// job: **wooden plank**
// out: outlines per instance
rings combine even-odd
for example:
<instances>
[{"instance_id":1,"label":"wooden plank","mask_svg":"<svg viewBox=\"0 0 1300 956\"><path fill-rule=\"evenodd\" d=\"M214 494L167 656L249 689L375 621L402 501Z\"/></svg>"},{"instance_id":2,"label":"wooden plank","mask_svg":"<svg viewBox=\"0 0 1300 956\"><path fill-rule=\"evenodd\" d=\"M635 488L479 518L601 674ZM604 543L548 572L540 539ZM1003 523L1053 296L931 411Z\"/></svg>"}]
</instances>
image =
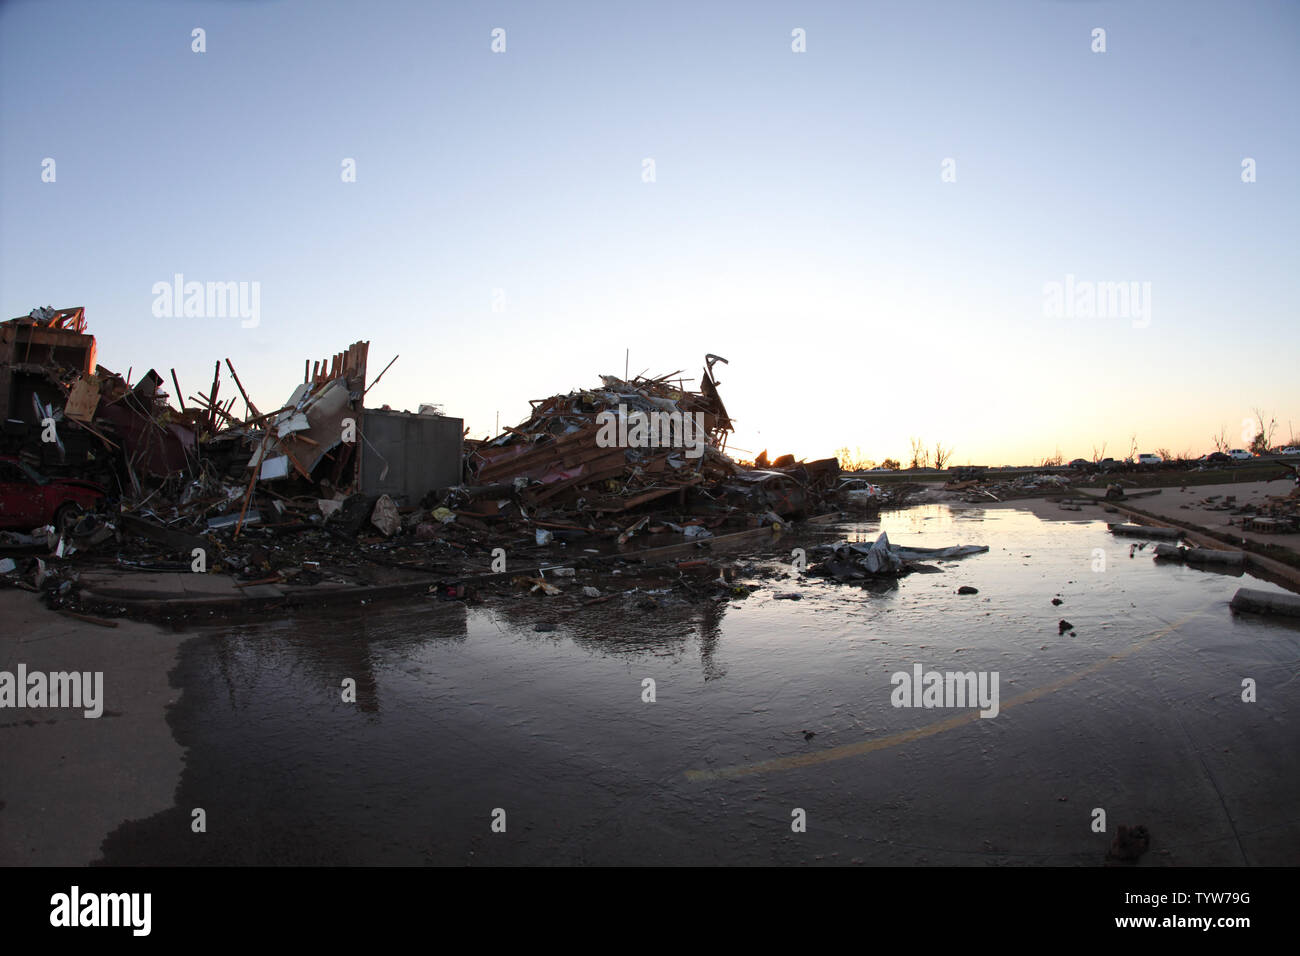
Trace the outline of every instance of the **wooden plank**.
<instances>
[{"instance_id":1,"label":"wooden plank","mask_svg":"<svg viewBox=\"0 0 1300 956\"><path fill-rule=\"evenodd\" d=\"M82 377L74 384L65 403L65 416L82 423L87 423L93 420L95 410L98 404L100 396L100 389L98 383L91 378Z\"/></svg>"},{"instance_id":2,"label":"wooden plank","mask_svg":"<svg viewBox=\"0 0 1300 956\"><path fill-rule=\"evenodd\" d=\"M363 392L363 396L378 383L389 368L400 358L400 354L398 354L389 362L370 385L365 387Z\"/></svg>"},{"instance_id":3,"label":"wooden plank","mask_svg":"<svg viewBox=\"0 0 1300 956\"><path fill-rule=\"evenodd\" d=\"M219 387L219 377L220 363L218 360L214 365L214 378L212 388L207 403L211 410L217 409L217 398ZM215 411L210 411L208 423L208 431L215 431L216 427Z\"/></svg>"},{"instance_id":4,"label":"wooden plank","mask_svg":"<svg viewBox=\"0 0 1300 956\"><path fill-rule=\"evenodd\" d=\"M251 402L228 356L225 361L239 391L247 407L254 417L258 417L260 413L254 403Z\"/></svg>"},{"instance_id":5,"label":"wooden plank","mask_svg":"<svg viewBox=\"0 0 1300 956\"><path fill-rule=\"evenodd\" d=\"M180 411L185 412L186 410L183 393L183 391L180 387L178 381L174 368L171 371L171 375L174 385L177 399L181 406Z\"/></svg>"},{"instance_id":6,"label":"wooden plank","mask_svg":"<svg viewBox=\"0 0 1300 956\"><path fill-rule=\"evenodd\" d=\"M251 497L263 463L266 445L272 431L268 427L264 433L262 441L259 447L259 452L255 457L258 463L251 469L250 481L244 496L238 521L235 528L234 537L238 538L241 531Z\"/></svg>"}]
</instances>

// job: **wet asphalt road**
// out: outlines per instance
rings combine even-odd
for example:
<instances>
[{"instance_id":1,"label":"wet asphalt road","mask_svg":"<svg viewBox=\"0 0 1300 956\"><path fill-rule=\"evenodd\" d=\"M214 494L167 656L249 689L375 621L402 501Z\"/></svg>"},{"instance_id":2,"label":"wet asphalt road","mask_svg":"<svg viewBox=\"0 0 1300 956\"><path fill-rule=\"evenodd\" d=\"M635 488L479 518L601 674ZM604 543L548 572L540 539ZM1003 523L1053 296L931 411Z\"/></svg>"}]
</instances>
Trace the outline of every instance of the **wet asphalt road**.
<instances>
[{"instance_id":1,"label":"wet asphalt road","mask_svg":"<svg viewBox=\"0 0 1300 956\"><path fill-rule=\"evenodd\" d=\"M790 574L741 601L687 602L670 595L633 595L558 618L540 595L522 595L474 607L435 601L207 630L185 643L171 681L180 693L167 718L187 756L173 809L123 823L107 836L101 862L109 864L749 864L780 863L1101 865L1118 823L1146 825L1153 838L1141 865L1294 864L1300 860L1299 627L1229 613L1227 602L1237 587L1272 584L1154 563L1095 520L1044 522L1024 512L934 506L885 515L882 523L896 542L924 545L988 544L991 552L943 564L943 573L910 575L895 589L871 592ZM998 672L1002 711L993 719L964 719L970 710L893 707L890 674L925 669ZM356 680L357 703L341 700L343 679ZM206 833L191 832L194 807L206 812ZM1256 682L1257 702L1240 700L1245 677ZM1106 812L1107 833L1092 831L1097 807ZM645 679L655 681L655 702L643 701ZM806 831L791 831L798 809L806 816ZM505 832L492 831L496 810L504 811ZM781 591L798 591L803 600L773 600ZM1074 635L1057 633L1062 617L1074 625ZM876 524L848 529L873 538ZM539 614L556 628L538 631Z\"/></svg>"}]
</instances>

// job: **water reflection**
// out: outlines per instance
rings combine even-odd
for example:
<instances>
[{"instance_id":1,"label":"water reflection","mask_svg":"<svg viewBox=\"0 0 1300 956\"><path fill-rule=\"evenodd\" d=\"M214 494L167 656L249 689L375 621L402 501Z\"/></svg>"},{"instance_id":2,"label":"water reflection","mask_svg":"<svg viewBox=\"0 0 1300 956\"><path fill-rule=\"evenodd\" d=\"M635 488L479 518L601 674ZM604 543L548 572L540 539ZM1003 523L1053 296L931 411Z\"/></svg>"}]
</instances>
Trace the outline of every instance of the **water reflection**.
<instances>
[{"instance_id":1,"label":"water reflection","mask_svg":"<svg viewBox=\"0 0 1300 956\"><path fill-rule=\"evenodd\" d=\"M385 653L401 653L425 641L462 642L467 638L466 609L462 603L430 601L398 614L376 614L357 609L305 612L294 617L203 628L200 633L209 638L213 665L231 710L240 710L261 695L298 695L305 686L340 686L344 677L355 681L356 707L364 713L377 713L380 708L380 685L376 672L376 646Z\"/></svg>"},{"instance_id":2,"label":"water reflection","mask_svg":"<svg viewBox=\"0 0 1300 956\"><path fill-rule=\"evenodd\" d=\"M104 846L109 863L294 863L811 862L817 854L896 863L1006 860L984 847L1032 846L1033 860L1087 864L1096 854L1086 834L1069 839L1047 811L1026 817L1026 806L1060 810L1058 798L1119 802L1141 793L1163 809L1167 842L1186 848L1176 862L1231 862L1231 848L1202 817L1203 770L1188 741L1223 764L1215 774L1294 804L1300 772L1287 727L1294 726L1295 702L1276 693L1243 718L1241 709L1213 710L1246 671L1266 686L1284 684L1300 651L1300 630L1230 616L1226 602L1239 583L1273 587L1155 562L1111 538L1102 521L1044 522L1025 512L935 505L783 540L781 554L735 556L744 577L764 583L752 596L691 599L663 591L673 578L628 578L630 592L590 606L578 598L511 593L474 606L428 600L206 629L184 646L174 682L183 691L169 718L188 755L174 810L121 827ZM1000 671L1006 696L1050 684L1122 652L1142 636L1185 618L1191 622L1100 675L993 720L883 753L736 781L690 782L686 771L749 764L896 735L925 724L934 715L891 707L889 674L912 666ZM879 592L800 576L790 568L788 549L847 536L869 541L883 529L902 545L988 544L989 553L940 564L944 573L910 575ZM811 827L798 843L787 840L789 806L809 806L836 825ZM1280 827L1288 818L1273 802L1237 809L1251 832ZM188 809L199 805L217 822L201 840L188 839ZM510 838L494 838L487 822L495 806L511 814ZM1252 859L1300 849L1277 833ZM1178 833L1180 813L1214 832ZM341 700L344 677L357 683L356 705ZM640 697L644 678L657 682L657 702ZM1057 630L1065 616L1075 636ZM775 600L790 590L803 600Z\"/></svg>"}]
</instances>

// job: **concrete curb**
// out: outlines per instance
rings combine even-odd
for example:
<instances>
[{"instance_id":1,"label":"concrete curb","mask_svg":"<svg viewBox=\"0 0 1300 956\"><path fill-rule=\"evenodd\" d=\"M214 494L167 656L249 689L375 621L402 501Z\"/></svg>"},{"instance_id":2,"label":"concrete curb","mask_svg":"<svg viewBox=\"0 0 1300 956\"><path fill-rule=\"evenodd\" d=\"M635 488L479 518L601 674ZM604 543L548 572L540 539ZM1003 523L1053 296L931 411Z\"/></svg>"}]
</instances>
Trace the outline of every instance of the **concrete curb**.
<instances>
[{"instance_id":1,"label":"concrete curb","mask_svg":"<svg viewBox=\"0 0 1300 956\"><path fill-rule=\"evenodd\" d=\"M1209 533L1208 529L1192 524L1179 524L1164 517L1133 508L1112 500L1105 503L1132 518L1140 518L1154 525L1179 529L1186 540L1202 548L1218 551L1241 551L1245 556L1246 569L1300 594L1300 568L1296 568L1250 550L1248 545L1245 549L1232 546Z\"/></svg>"},{"instance_id":2,"label":"concrete curb","mask_svg":"<svg viewBox=\"0 0 1300 956\"><path fill-rule=\"evenodd\" d=\"M249 614L265 610L323 606L334 606L384 600L427 593L441 582L431 581L357 587L297 588L282 589L267 585L246 589L252 593L214 597L167 597L155 593L131 597L84 588L81 593L82 605L88 609L125 608L137 615L149 617L202 613ZM277 593L266 593L273 588Z\"/></svg>"}]
</instances>

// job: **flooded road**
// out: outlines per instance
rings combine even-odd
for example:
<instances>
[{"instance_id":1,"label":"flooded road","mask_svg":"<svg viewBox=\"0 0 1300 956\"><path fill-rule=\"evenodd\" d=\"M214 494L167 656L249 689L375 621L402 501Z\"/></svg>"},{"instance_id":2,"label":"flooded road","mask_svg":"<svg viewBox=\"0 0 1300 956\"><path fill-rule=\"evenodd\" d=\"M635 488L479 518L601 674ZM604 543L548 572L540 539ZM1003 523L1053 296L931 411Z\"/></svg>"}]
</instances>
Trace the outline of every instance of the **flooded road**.
<instances>
[{"instance_id":1,"label":"flooded road","mask_svg":"<svg viewBox=\"0 0 1300 956\"><path fill-rule=\"evenodd\" d=\"M1226 603L1240 585L1280 591L1270 583L1157 563L1094 520L1049 523L1023 511L935 506L907 510L788 544L874 538L883 527L895 543L925 547L982 543L990 552L938 564L943 573L908 575L893 588L871 591L785 571L747 598L704 602L642 592L560 616L542 596L521 593L475 606L432 601L208 630L184 644L173 680L180 697L168 715L174 735L188 753L174 809L120 826L103 845L107 864L745 864L784 863L1101 865L1118 824L1145 824L1152 844L1141 864L1293 864L1300 860L1299 628L1231 614ZM922 669L997 673L1001 710L982 720L975 709L893 707L891 674ZM206 833L191 832L195 808L205 811ZM356 682L356 703L342 701L343 680ZM1257 701L1242 702L1243 679L1253 680ZM1106 832L1093 832L1097 808L1105 812Z\"/></svg>"}]
</instances>

